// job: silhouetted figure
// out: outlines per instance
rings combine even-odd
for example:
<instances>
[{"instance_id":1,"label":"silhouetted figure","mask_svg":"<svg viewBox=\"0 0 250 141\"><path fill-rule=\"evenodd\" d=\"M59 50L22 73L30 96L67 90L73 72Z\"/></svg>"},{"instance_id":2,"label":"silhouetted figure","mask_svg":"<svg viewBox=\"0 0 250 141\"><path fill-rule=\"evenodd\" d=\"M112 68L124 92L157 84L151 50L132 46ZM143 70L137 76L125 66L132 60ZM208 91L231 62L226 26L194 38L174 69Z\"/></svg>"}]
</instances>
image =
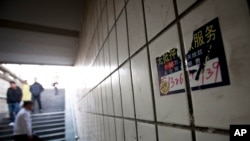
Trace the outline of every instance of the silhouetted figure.
<instances>
[{"instance_id":1,"label":"silhouetted figure","mask_svg":"<svg viewBox=\"0 0 250 141\"><path fill-rule=\"evenodd\" d=\"M10 84L10 88L8 88L7 93L7 100L9 112L9 115L11 123L8 125L13 126L15 119L15 115L18 113L20 104L22 97L22 90L18 87L14 81L11 81Z\"/></svg>"},{"instance_id":2,"label":"silhouetted figure","mask_svg":"<svg viewBox=\"0 0 250 141\"><path fill-rule=\"evenodd\" d=\"M32 100L35 105L35 101L37 101L40 113L42 111L41 96L41 92L45 90L44 89L43 86L39 83L38 82L34 82L30 87L30 90L32 94Z\"/></svg>"},{"instance_id":3,"label":"silhouetted figure","mask_svg":"<svg viewBox=\"0 0 250 141\"><path fill-rule=\"evenodd\" d=\"M54 82L53 85L55 91L55 95L58 95L58 87L57 89L58 82Z\"/></svg>"},{"instance_id":4,"label":"silhouetted figure","mask_svg":"<svg viewBox=\"0 0 250 141\"><path fill-rule=\"evenodd\" d=\"M32 129L32 121L30 112L32 111L33 107L33 102L31 101L24 101L23 106L23 107L19 112L17 115L16 120L14 126L14 141L42 141L38 136L34 135L33 136Z\"/></svg>"}]
</instances>

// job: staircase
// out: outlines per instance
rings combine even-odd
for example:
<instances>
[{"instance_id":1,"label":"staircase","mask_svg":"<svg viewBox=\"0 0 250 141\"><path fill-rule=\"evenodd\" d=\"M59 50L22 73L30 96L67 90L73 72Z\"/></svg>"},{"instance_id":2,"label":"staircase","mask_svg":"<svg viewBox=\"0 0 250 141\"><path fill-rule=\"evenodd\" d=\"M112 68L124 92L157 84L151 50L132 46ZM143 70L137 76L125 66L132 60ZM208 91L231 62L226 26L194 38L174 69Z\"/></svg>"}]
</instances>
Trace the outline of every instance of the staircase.
<instances>
[{"instance_id":1,"label":"staircase","mask_svg":"<svg viewBox=\"0 0 250 141\"><path fill-rule=\"evenodd\" d=\"M33 114L32 117L32 122L33 130L35 133L36 134L45 141L65 141L65 113L63 112L52 112L50 113ZM8 125L9 124L9 120L7 119L2 119L4 120L0 121L0 141L10 141L12 140L13 132L13 127Z\"/></svg>"},{"instance_id":2,"label":"staircase","mask_svg":"<svg viewBox=\"0 0 250 141\"><path fill-rule=\"evenodd\" d=\"M59 89L59 93L58 95L54 95L54 90L52 89L46 89L41 95L43 109L43 113L39 113L37 108L38 108L37 104L35 104L35 114L32 114L32 122L33 132L36 134L45 141L65 141L65 90L63 89ZM13 131L13 126L9 126L9 119L5 118L6 119L0 120L0 141L12 141Z\"/></svg>"}]
</instances>

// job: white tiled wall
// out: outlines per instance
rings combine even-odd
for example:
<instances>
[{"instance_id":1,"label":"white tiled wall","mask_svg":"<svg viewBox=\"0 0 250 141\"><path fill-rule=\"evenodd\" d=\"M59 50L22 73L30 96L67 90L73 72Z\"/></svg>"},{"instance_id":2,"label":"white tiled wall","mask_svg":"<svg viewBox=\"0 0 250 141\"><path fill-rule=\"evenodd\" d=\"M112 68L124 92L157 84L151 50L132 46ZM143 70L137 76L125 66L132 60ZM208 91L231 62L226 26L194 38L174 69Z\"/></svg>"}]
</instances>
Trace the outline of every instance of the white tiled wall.
<instances>
[{"instance_id":1,"label":"white tiled wall","mask_svg":"<svg viewBox=\"0 0 250 141\"><path fill-rule=\"evenodd\" d=\"M100 20L98 24L98 26L96 30L96 34L98 34L98 42L99 48L101 48L104 40L103 39L103 33L102 29L103 25L102 24L102 20Z\"/></svg>"},{"instance_id":2,"label":"white tiled wall","mask_svg":"<svg viewBox=\"0 0 250 141\"><path fill-rule=\"evenodd\" d=\"M104 48L103 52L104 50L104 60L105 66L104 69L105 67L104 73L106 77L110 72L110 54L109 43L107 39L105 43L104 44L103 50Z\"/></svg>"},{"instance_id":3,"label":"white tiled wall","mask_svg":"<svg viewBox=\"0 0 250 141\"><path fill-rule=\"evenodd\" d=\"M97 89L93 90L95 91L92 91L93 98L95 102L94 101L95 105L95 113L100 113L99 110L99 105L97 95L98 97L97 91L96 93Z\"/></svg>"},{"instance_id":4,"label":"white tiled wall","mask_svg":"<svg viewBox=\"0 0 250 141\"><path fill-rule=\"evenodd\" d=\"M85 6L85 13L80 41L79 54L76 66L82 69L82 74L78 75L80 86L77 100L75 102L77 106L76 118L80 141L157 141L173 141L180 140L191 141L196 138L197 141L215 140L222 141L228 141L229 124L250 124L250 105L249 101L250 97L248 93L250 87L248 70L250 70L249 57L250 51L249 47L250 25L249 10L246 0L219 0L221 1L209 0L200 1L196 0L96 0L94 1L86 1ZM172 94L164 96L160 95L156 58L171 50L173 48L177 48L178 54L182 61L182 74L186 71L183 67L187 64L183 57L190 47L193 37L193 32L200 27L218 16L222 35L231 85L195 91L188 91L188 86L183 79L184 87L183 85L184 92L176 94ZM200 129L212 129L213 133L206 131ZM224 133L218 132L218 129L223 129ZM81 77L79 76L88 76L88 79Z\"/></svg>"},{"instance_id":5,"label":"white tiled wall","mask_svg":"<svg viewBox=\"0 0 250 141\"><path fill-rule=\"evenodd\" d=\"M155 125L151 124L142 123L138 123L138 140L141 141L156 141L156 132Z\"/></svg>"},{"instance_id":6,"label":"white tiled wall","mask_svg":"<svg viewBox=\"0 0 250 141\"><path fill-rule=\"evenodd\" d=\"M113 105L113 96L112 89L111 78L110 77L105 80L106 87L107 101L107 105L108 115L114 115L114 111L113 108L114 110Z\"/></svg>"},{"instance_id":7,"label":"white tiled wall","mask_svg":"<svg viewBox=\"0 0 250 141\"><path fill-rule=\"evenodd\" d=\"M248 93L250 85L245 77L246 77L244 72L250 71L250 66L248 61L242 61L250 59L249 50L246 46L249 45L249 33L243 31L246 30L250 31L250 23L248 10L246 6L246 1L240 1L228 0L226 6L225 5L224 1L207 1L205 2L185 17L183 19L181 22L183 26L183 33L185 44L185 48L188 49L191 44L192 35L194 30L208 22L217 17L219 18L220 25L223 39L225 52L229 70L229 75L231 83L229 86L220 87L199 91L193 91L192 94L193 100L195 121L197 125L205 126L209 126L228 129L230 124L246 124L250 122L250 109L249 102L250 96ZM238 21L235 23L231 21ZM191 19L192 23L189 23ZM236 9L238 10L231 10Z\"/></svg>"},{"instance_id":8,"label":"white tiled wall","mask_svg":"<svg viewBox=\"0 0 250 141\"><path fill-rule=\"evenodd\" d=\"M157 70L156 57L160 56L164 53L168 52L173 48L177 48L178 50L178 56L181 56L179 39L178 34L177 27L178 26L174 25L169 30L164 33L158 38L155 40L149 45L150 53L151 66L153 75L154 95L155 95L156 104L157 120L163 122L168 122L185 124L189 124L189 117L188 108L187 97L186 93L175 94L167 96L160 96L159 83Z\"/></svg>"},{"instance_id":9,"label":"white tiled wall","mask_svg":"<svg viewBox=\"0 0 250 141\"><path fill-rule=\"evenodd\" d=\"M122 97L123 116L126 117L134 118L134 111L133 96L131 80L131 74L130 69L129 62L128 62L122 66L119 70L120 77L120 81Z\"/></svg>"},{"instance_id":10,"label":"white tiled wall","mask_svg":"<svg viewBox=\"0 0 250 141\"><path fill-rule=\"evenodd\" d=\"M149 40L155 36L158 33L171 22L175 19L175 15L174 10L173 0L145 0L144 3L145 7L145 11L147 27L147 31Z\"/></svg>"},{"instance_id":11,"label":"white tiled wall","mask_svg":"<svg viewBox=\"0 0 250 141\"><path fill-rule=\"evenodd\" d=\"M109 141L111 137L110 136L110 128L109 121L109 117L104 117L104 131L105 137L105 141ZM112 128L112 127L111 126L111 128Z\"/></svg>"},{"instance_id":12,"label":"white tiled wall","mask_svg":"<svg viewBox=\"0 0 250 141\"><path fill-rule=\"evenodd\" d=\"M125 135L125 141L136 141L137 140L136 129L135 121L125 120L124 121Z\"/></svg>"},{"instance_id":13,"label":"white tiled wall","mask_svg":"<svg viewBox=\"0 0 250 141\"><path fill-rule=\"evenodd\" d=\"M108 32L108 21L107 17L108 19L107 14L107 7L105 4L104 9L102 12L102 33L103 35L102 38L104 42L106 38L107 38Z\"/></svg>"},{"instance_id":14,"label":"white tiled wall","mask_svg":"<svg viewBox=\"0 0 250 141\"><path fill-rule=\"evenodd\" d=\"M196 132L196 140L199 141L212 141L210 140L215 141L229 141L229 136L225 135L214 134L208 133Z\"/></svg>"},{"instance_id":15,"label":"white tiled wall","mask_svg":"<svg viewBox=\"0 0 250 141\"><path fill-rule=\"evenodd\" d=\"M105 67L104 63L105 65L104 52L104 48L102 48L99 53L99 63L100 67L99 65L100 70L99 74L100 72L101 81L105 76Z\"/></svg>"},{"instance_id":16,"label":"white tiled wall","mask_svg":"<svg viewBox=\"0 0 250 141\"><path fill-rule=\"evenodd\" d=\"M135 104L136 114L136 118L140 119L153 120L154 120L153 106L152 93L150 79L149 67L148 63L147 50L145 49L142 51L134 57L133 57L131 61L132 69L133 86L134 90Z\"/></svg>"},{"instance_id":17,"label":"white tiled wall","mask_svg":"<svg viewBox=\"0 0 250 141\"><path fill-rule=\"evenodd\" d=\"M118 51L119 65L125 61L128 57L129 56L128 53L128 45L127 32L126 19L125 10L123 10L122 13L117 22L117 37Z\"/></svg>"},{"instance_id":18,"label":"white tiled wall","mask_svg":"<svg viewBox=\"0 0 250 141\"><path fill-rule=\"evenodd\" d=\"M114 1L112 0L107 0L107 4L108 16L108 23L109 31L110 31L114 24L115 18L114 5Z\"/></svg>"},{"instance_id":19,"label":"white tiled wall","mask_svg":"<svg viewBox=\"0 0 250 141\"><path fill-rule=\"evenodd\" d=\"M140 0L132 0L128 2L127 9L127 15L128 29L129 41L130 53L131 55L135 53L138 49L144 45L146 41L145 35L145 31L143 19L142 1Z\"/></svg>"},{"instance_id":20,"label":"white tiled wall","mask_svg":"<svg viewBox=\"0 0 250 141\"><path fill-rule=\"evenodd\" d=\"M116 136L115 123L115 119L111 117L109 117L109 125L110 137L110 141L116 141Z\"/></svg>"},{"instance_id":21,"label":"white tiled wall","mask_svg":"<svg viewBox=\"0 0 250 141\"><path fill-rule=\"evenodd\" d=\"M119 73L117 70L116 72L112 74L112 85L114 104L114 114L117 116L122 116L122 106L121 101L122 103L121 98L120 86L119 77Z\"/></svg>"},{"instance_id":22,"label":"white tiled wall","mask_svg":"<svg viewBox=\"0 0 250 141\"><path fill-rule=\"evenodd\" d=\"M115 121L116 129L116 133L117 141L124 141L124 126L123 119L116 118Z\"/></svg>"},{"instance_id":23,"label":"white tiled wall","mask_svg":"<svg viewBox=\"0 0 250 141\"><path fill-rule=\"evenodd\" d=\"M159 141L184 141L182 140L188 141L192 141L191 132L190 130L186 130L169 127L159 126L158 127Z\"/></svg>"},{"instance_id":24,"label":"white tiled wall","mask_svg":"<svg viewBox=\"0 0 250 141\"><path fill-rule=\"evenodd\" d=\"M177 4L178 14L181 14L195 2L197 1L195 0L184 0L186 1L180 0L176 0Z\"/></svg>"},{"instance_id":25,"label":"white tiled wall","mask_svg":"<svg viewBox=\"0 0 250 141\"><path fill-rule=\"evenodd\" d=\"M103 117L101 116L97 116L98 122L98 140L104 140L105 138L104 130Z\"/></svg>"},{"instance_id":26,"label":"white tiled wall","mask_svg":"<svg viewBox=\"0 0 250 141\"><path fill-rule=\"evenodd\" d=\"M111 71L113 71L117 68L118 64L117 51L116 36L116 32L114 27L109 37L109 42L110 54L109 52L110 56L110 61Z\"/></svg>"},{"instance_id":27,"label":"white tiled wall","mask_svg":"<svg viewBox=\"0 0 250 141\"><path fill-rule=\"evenodd\" d=\"M97 87L96 94L98 106L98 113L101 114L103 113L102 98L102 94L101 96L102 91L101 90L101 86L100 85Z\"/></svg>"},{"instance_id":28,"label":"white tiled wall","mask_svg":"<svg viewBox=\"0 0 250 141\"><path fill-rule=\"evenodd\" d=\"M101 94L102 100L103 114L108 114L107 103L107 95L106 90L105 83L102 83L101 88Z\"/></svg>"},{"instance_id":29,"label":"white tiled wall","mask_svg":"<svg viewBox=\"0 0 250 141\"><path fill-rule=\"evenodd\" d=\"M116 19L118 17L121 11L125 4L125 1L123 0L114 0L115 6L115 11Z\"/></svg>"}]
</instances>

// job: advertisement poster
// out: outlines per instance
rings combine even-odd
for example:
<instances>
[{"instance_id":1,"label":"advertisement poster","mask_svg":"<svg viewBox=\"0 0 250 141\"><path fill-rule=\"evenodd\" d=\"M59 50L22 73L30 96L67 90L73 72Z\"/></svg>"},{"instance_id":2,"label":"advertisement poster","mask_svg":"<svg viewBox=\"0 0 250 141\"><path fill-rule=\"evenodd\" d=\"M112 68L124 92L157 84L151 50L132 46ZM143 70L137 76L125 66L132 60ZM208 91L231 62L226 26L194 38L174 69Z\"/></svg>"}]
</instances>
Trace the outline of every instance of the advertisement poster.
<instances>
[{"instance_id":1,"label":"advertisement poster","mask_svg":"<svg viewBox=\"0 0 250 141\"><path fill-rule=\"evenodd\" d=\"M185 92L185 88L184 75L182 70L182 66L180 57L179 57L177 48L174 48L167 52L161 56L156 58L156 62L157 66L158 76L160 86L160 94L161 96L178 93Z\"/></svg>"},{"instance_id":2,"label":"advertisement poster","mask_svg":"<svg viewBox=\"0 0 250 141\"><path fill-rule=\"evenodd\" d=\"M230 81L226 59L220 27L218 18L214 19L193 32L193 40L190 48L186 54L186 63L188 71L190 84L192 90L198 90L216 87L227 85L230 85ZM156 62L157 66L160 94L161 96L173 94L181 93L185 92L185 85L184 74L182 70L182 62L179 55L176 47L156 58Z\"/></svg>"},{"instance_id":3,"label":"advertisement poster","mask_svg":"<svg viewBox=\"0 0 250 141\"><path fill-rule=\"evenodd\" d=\"M223 43L222 37L220 29L219 22L218 18L215 19L209 22L195 31L193 33L193 40L190 48L186 55L186 59L188 67L190 83L192 91L197 90L227 85L231 84L230 82L228 70L225 53Z\"/></svg>"}]
</instances>

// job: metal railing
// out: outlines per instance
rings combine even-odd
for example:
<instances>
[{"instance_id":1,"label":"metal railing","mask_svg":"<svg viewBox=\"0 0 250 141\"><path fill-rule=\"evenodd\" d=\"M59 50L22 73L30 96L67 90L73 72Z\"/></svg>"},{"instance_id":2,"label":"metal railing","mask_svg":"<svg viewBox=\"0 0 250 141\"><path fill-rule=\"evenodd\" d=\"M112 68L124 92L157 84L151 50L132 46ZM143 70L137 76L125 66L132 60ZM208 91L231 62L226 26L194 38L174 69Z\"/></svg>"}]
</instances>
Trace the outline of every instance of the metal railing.
<instances>
[{"instance_id":1,"label":"metal railing","mask_svg":"<svg viewBox=\"0 0 250 141\"><path fill-rule=\"evenodd\" d=\"M9 82L10 81L18 81L19 85L21 82L21 84L25 81L23 80L17 76L8 69L6 68L2 65L0 65L0 79L2 79ZM0 99L7 99L7 97L5 96L1 96L0 94Z\"/></svg>"},{"instance_id":2,"label":"metal railing","mask_svg":"<svg viewBox=\"0 0 250 141\"><path fill-rule=\"evenodd\" d=\"M8 99L6 97L2 96L0 96L0 99Z\"/></svg>"},{"instance_id":3,"label":"metal railing","mask_svg":"<svg viewBox=\"0 0 250 141\"><path fill-rule=\"evenodd\" d=\"M0 65L0 72L3 72L1 73L0 74L0 78L7 81L13 81L17 80L21 83L22 83L25 81L23 80L17 76L17 75L13 73L8 69L2 65Z\"/></svg>"},{"instance_id":4,"label":"metal railing","mask_svg":"<svg viewBox=\"0 0 250 141\"><path fill-rule=\"evenodd\" d=\"M72 99L71 97L70 104L70 109L72 121L73 127L74 128L75 140L77 141L79 138L76 125L76 120L74 111L73 107L74 107L72 100Z\"/></svg>"}]
</instances>

